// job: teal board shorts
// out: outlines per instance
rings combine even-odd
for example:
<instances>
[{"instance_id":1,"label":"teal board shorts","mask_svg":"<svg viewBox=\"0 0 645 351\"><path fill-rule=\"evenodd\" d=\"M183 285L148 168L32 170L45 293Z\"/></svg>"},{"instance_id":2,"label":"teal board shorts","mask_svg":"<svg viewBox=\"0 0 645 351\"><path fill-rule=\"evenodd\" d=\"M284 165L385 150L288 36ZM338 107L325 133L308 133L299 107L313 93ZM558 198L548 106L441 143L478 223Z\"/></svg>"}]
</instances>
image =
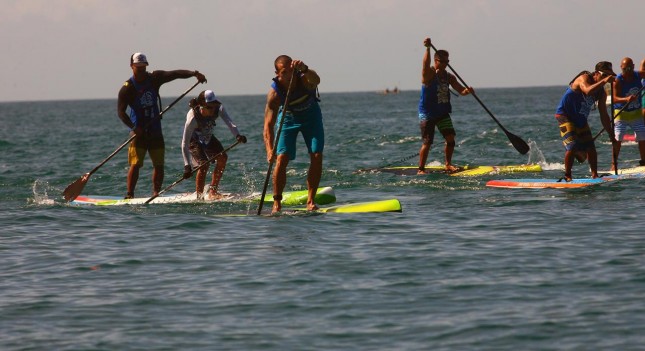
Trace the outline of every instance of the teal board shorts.
<instances>
[{"instance_id":1,"label":"teal board shorts","mask_svg":"<svg viewBox=\"0 0 645 351\"><path fill-rule=\"evenodd\" d=\"M299 133L302 133L303 138L307 147L309 153L322 153L324 148L324 130L321 111L318 103L312 103L310 107L303 111L289 111L284 115L281 110L274 130L278 132L280 120L284 117L284 120L277 146L277 155L288 154L290 160L296 159L296 140Z\"/></svg>"}]
</instances>

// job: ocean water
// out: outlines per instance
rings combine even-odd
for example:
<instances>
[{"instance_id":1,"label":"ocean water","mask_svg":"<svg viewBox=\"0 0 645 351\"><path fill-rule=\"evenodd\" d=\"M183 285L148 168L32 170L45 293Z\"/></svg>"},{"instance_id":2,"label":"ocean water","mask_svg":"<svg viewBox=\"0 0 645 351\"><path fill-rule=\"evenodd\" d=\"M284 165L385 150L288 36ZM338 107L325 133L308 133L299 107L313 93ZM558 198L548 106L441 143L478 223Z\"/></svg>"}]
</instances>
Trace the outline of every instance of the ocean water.
<instances>
[{"instance_id":1,"label":"ocean water","mask_svg":"<svg viewBox=\"0 0 645 351\"><path fill-rule=\"evenodd\" d=\"M645 247L643 210L645 181L626 180L582 190L514 190L485 188L487 179L527 177L557 178L563 175L563 150L553 113L564 87L538 87L510 89L478 89L478 95L506 128L531 144L530 154L520 156L497 125L471 96L453 98L457 143L453 161L458 164L485 165L541 163L544 173L460 178L438 174L421 177L374 173L353 174L358 169L382 166L416 164L420 140L416 112L419 92L407 91L392 96L373 93L323 93L321 102L326 128L326 145L322 185L334 187L339 204L397 197L403 205L403 213L255 216L256 205L228 203L101 207L76 207L63 203L62 189L98 164L129 137L116 115L116 100L0 103L0 350L645 350ZM249 142L231 150L221 190L244 194L261 191L268 166L262 141L264 96L229 96L221 99ZM179 146L187 108L187 98L163 116L166 145L166 186L180 177L183 167ZM93 174L83 193L124 196L127 159L125 149ZM288 190L304 189L309 156L300 140L297 159L289 164ZM638 165L638 149L634 143L623 145L620 167ZM137 186L137 196L151 195L150 164L147 159ZM600 168L608 168L612 153L605 134L597 140ZM440 135L428 161L438 165L444 159ZM215 133L226 147L235 141L222 123ZM165 105L173 100L171 91L183 92L180 82L163 87ZM574 178L590 175L586 163L574 167ZM192 180L178 184L170 193L192 190ZM594 134L600 129L596 110L590 119ZM249 212L250 216L225 216Z\"/></svg>"}]
</instances>

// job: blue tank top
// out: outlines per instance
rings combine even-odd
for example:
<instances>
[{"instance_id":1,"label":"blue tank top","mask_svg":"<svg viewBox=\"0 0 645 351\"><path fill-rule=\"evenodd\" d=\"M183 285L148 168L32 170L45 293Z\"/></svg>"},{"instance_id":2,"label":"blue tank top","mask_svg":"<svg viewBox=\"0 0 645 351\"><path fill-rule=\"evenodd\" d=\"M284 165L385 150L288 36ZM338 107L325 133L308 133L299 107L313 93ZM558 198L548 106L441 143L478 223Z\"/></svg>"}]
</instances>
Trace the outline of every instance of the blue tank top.
<instances>
[{"instance_id":1,"label":"blue tank top","mask_svg":"<svg viewBox=\"0 0 645 351\"><path fill-rule=\"evenodd\" d=\"M640 73L639 71L634 71L635 78L630 82L626 82L624 77L622 73L617 75L616 79L621 82L621 96L625 97L627 96L636 94L642 86L642 81L638 80ZM624 111L633 111L642 108L641 98L640 97L633 101L626 107ZM616 103L612 106L617 110L621 109L625 104L623 103Z\"/></svg>"},{"instance_id":2,"label":"blue tank top","mask_svg":"<svg viewBox=\"0 0 645 351\"><path fill-rule=\"evenodd\" d=\"M445 81L439 79L437 74L434 79L428 86L422 85L421 90L421 94L418 108L419 114L424 114L430 117L442 117L452 112L450 100L450 93L448 79L447 75Z\"/></svg>"},{"instance_id":3,"label":"blue tank top","mask_svg":"<svg viewBox=\"0 0 645 351\"><path fill-rule=\"evenodd\" d=\"M560 101L560 102L556 110L556 115L563 115L568 117L570 121L574 123L576 126L581 127L585 125L590 112L595 103L595 99L591 96L586 96L581 92L577 92L568 87Z\"/></svg>"},{"instance_id":4,"label":"blue tank top","mask_svg":"<svg viewBox=\"0 0 645 351\"><path fill-rule=\"evenodd\" d=\"M317 103L318 99L317 99L315 90L306 89L300 79L295 82L295 86L291 90L289 100L289 105L287 108L288 111L293 111L298 112L307 110L313 103ZM286 97L286 91L283 90L278 83L277 78L273 78L271 86L281 99L283 105Z\"/></svg>"},{"instance_id":5,"label":"blue tank top","mask_svg":"<svg viewBox=\"0 0 645 351\"><path fill-rule=\"evenodd\" d=\"M152 118L158 116L160 112L158 91L153 86L152 81L149 76L143 83L137 83L134 78L134 75L129 79L135 91L134 98L130 105L130 118L136 127L141 127L150 132L161 133L161 123L160 118Z\"/></svg>"}]
</instances>

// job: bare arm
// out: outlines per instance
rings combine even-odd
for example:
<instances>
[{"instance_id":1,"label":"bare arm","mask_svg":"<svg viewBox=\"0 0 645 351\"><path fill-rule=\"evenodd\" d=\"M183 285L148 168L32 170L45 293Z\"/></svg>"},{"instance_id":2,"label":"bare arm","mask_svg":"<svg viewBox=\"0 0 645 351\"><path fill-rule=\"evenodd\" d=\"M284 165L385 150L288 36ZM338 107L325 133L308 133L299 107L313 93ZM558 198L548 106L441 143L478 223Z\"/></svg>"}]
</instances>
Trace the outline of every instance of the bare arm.
<instances>
[{"instance_id":1,"label":"bare arm","mask_svg":"<svg viewBox=\"0 0 645 351\"><path fill-rule=\"evenodd\" d=\"M267 102L265 108L264 123L263 136L266 150L267 154L267 161L271 162L273 154L274 132L274 126L276 122L280 105L280 99L277 93L272 89L267 95Z\"/></svg>"},{"instance_id":2,"label":"bare arm","mask_svg":"<svg viewBox=\"0 0 645 351\"><path fill-rule=\"evenodd\" d=\"M206 78L203 74L196 70L192 71L193 70L185 70L177 70L167 71L157 70L151 73L159 79L160 85L178 79L186 79L192 77L196 77L199 82L203 83L207 82Z\"/></svg>"},{"instance_id":3,"label":"bare arm","mask_svg":"<svg viewBox=\"0 0 645 351\"><path fill-rule=\"evenodd\" d=\"M434 79L436 75L436 70L432 66L431 51L430 53L431 41L429 37L424 40L424 45L426 48L423 59L422 68L422 85L429 85Z\"/></svg>"},{"instance_id":4,"label":"bare arm","mask_svg":"<svg viewBox=\"0 0 645 351\"><path fill-rule=\"evenodd\" d=\"M635 96L633 95L623 96L622 91L622 83L618 80L614 80L613 85L613 103L616 104L623 104L628 103L634 100Z\"/></svg>"},{"instance_id":5,"label":"bare arm","mask_svg":"<svg viewBox=\"0 0 645 351\"><path fill-rule=\"evenodd\" d=\"M305 87L310 90L314 90L320 83L320 78L318 74L313 70L309 69L309 68L303 61L299 60L293 60L290 66L299 71L303 73L300 77Z\"/></svg>"},{"instance_id":6,"label":"bare arm","mask_svg":"<svg viewBox=\"0 0 645 351\"><path fill-rule=\"evenodd\" d=\"M474 91L475 90L471 87L463 87L453 74L449 74L449 81L452 88L456 91L462 96L467 95Z\"/></svg>"},{"instance_id":7,"label":"bare arm","mask_svg":"<svg viewBox=\"0 0 645 351\"><path fill-rule=\"evenodd\" d=\"M596 93L600 89L604 91L603 86L610 81L613 82L613 76L606 76L598 81L594 83L592 78L587 74L583 74L577 78L572 85L572 89L581 91L584 95L590 95Z\"/></svg>"},{"instance_id":8,"label":"bare arm","mask_svg":"<svg viewBox=\"0 0 645 351\"><path fill-rule=\"evenodd\" d=\"M606 99L607 95L603 89L600 95L598 102L598 110L600 115L600 119L604 129L606 130L610 138L612 143L616 142L615 136L611 124L611 118L607 112Z\"/></svg>"},{"instance_id":9,"label":"bare arm","mask_svg":"<svg viewBox=\"0 0 645 351\"><path fill-rule=\"evenodd\" d=\"M639 71L641 80L642 79L645 79L645 59L643 59L640 66L640 71Z\"/></svg>"},{"instance_id":10,"label":"bare arm","mask_svg":"<svg viewBox=\"0 0 645 351\"><path fill-rule=\"evenodd\" d=\"M135 126L133 122L131 121L129 116L127 113L128 102L127 101L127 93L128 89L129 81L126 81L119 91L118 95L117 112L119 118L129 129L133 129Z\"/></svg>"},{"instance_id":11,"label":"bare arm","mask_svg":"<svg viewBox=\"0 0 645 351\"><path fill-rule=\"evenodd\" d=\"M319 75L313 70L309 69L302 75L302 80L306 89L312 90L316 89L319 84L320 84L320 79Z\"/></svg>"}]
</instances>

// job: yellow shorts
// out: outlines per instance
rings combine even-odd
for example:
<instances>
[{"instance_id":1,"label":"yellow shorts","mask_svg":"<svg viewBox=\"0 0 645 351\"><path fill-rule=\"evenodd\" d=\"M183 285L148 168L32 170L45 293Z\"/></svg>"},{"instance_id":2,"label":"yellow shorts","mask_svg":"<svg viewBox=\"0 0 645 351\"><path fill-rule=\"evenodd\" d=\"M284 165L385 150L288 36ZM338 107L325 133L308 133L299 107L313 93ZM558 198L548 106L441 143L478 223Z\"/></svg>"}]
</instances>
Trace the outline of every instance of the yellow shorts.
<instances>
[{"instance_id":1,"label":"yellow shorts","mask_svg":"<svg viewBox=\"0 0 645 351\"><path fill-rule=\"evenodd\" d=\"M617 121L621 121L630 122L642 119L643 117L642 115L642 111L638 109L630 111L623 111L614 119ZM612 111L614 112L614 117L616 114L619 110L614 109L616 110Z\"/></svg>"},{"instance_id":2,"label":"yellow shorts","mask_svg":"<svg viewBox=\"0 0 645 351\"><path fill-rule=\"evenodd\" d=\"M149 136L144 136L140 137L136 137L130 144L128 151L128 161L129 165L136 165L140 167L143 166L143 162L147 151L150 155L150 158L154 167L163 166L165 157L165 145L163 136L157 136L153 137Z\"/></svg>"},{"instance_id":3,"label":"yellow shorts","mask_svg":"<svg viewBox=\"0 0 645 351\"><path fill-rule=\"evenodd\" d=\"M567 151L587 151L591 149L595 149L595 146L592 133L587 122L582 126L579 127L572 123L567 116L561 115L556 115L556 119L558 122L560 131L560 135L564 146Z\"/></svg>"}]
</instances>

